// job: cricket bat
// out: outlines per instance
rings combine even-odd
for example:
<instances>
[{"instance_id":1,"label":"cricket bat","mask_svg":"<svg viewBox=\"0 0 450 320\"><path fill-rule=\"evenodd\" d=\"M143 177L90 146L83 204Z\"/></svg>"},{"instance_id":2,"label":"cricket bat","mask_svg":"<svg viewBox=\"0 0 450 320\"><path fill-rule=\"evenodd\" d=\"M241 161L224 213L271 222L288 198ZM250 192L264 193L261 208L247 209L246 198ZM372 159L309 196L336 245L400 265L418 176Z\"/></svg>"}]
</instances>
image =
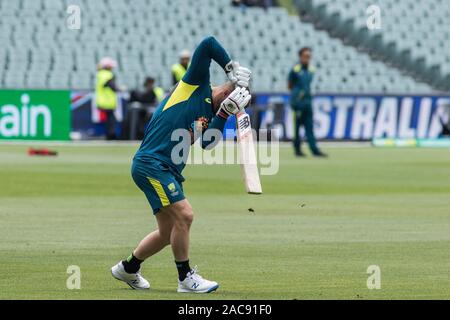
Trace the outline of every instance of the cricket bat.
<instances>
[{"instance_id":1,"label":"cricket bat","mask_svg":"<svg viewBox=\"0 0 450 320\"><path fill-rule=\"evenodd\" d=\"M236 127L238 143L238 148L240 164L246 190L250 194L262 194L262 189L258 169L254 143L250 119L249 115L244 110L236 115Z\"/></svg>"}]
</instances>

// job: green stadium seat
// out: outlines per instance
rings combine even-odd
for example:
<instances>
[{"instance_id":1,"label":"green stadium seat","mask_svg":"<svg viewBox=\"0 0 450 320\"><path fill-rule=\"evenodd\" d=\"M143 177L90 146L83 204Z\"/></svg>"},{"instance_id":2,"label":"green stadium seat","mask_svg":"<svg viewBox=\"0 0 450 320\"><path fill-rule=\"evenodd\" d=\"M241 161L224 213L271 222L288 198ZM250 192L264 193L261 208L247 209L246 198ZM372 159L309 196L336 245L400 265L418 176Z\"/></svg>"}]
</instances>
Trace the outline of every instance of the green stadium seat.
<instances>
[{"instance_id":1,"label":"green stadium seat","mask_svg":"<svg viewBox=\"0 0 450 320\"><path fill-rule=\"evenodd\" d=\"M314 62L318 65L316 89L320 91L348 91L363 90L369 92L388 88L392 83L405 84L402 90L414 90L415 81L409 76L400 74L397 70L382 68L365 53L360 52L331 37L327 32L316 29L312 24L303 22L297 16L289 16L284 8L276 7L265 10L258 8L232 8L228 0L200 0L188 2L178 0L162 1L137 0L129 1L103 0L90 1L84 0L19 0L0 2L2 17L0 24L0 42L7 44L6 49L0 49L0 68L5 70L0 80L3 86L21 86L38 87L43 84L53 88L61 87L79 89L93 88L95 68L101 56L110 55L119 60L118 78L128 86L141 86L144 77L151 73L167 90L171 85L170 66L178 60L178 52L185 48L192 50L202 37L212 34L218 37L231 54L243 64L250 65L257 76L252 88L257 91L286 91L286 77L289 70L297 60L297 51L302 46L312 46L314 50ZM439 11L449 12L450 6L430 5L423 10L427 14L422 19L415 7L404 28L393 29L391 20L386 19L386 29L390 31L388 36L369 34L365 27L364 10L369 1L337 0L333 2L322 0L294 1L307 10L314 10L325 18L332 16L326 22L329 26L338 23L335 33L346 36L351 45L371 36L367 44L371 49L383 44L397 57L397 61L419 69L428 70L428 77L438 74L442 82L449 69L441 66L450 63L448 54L449 32L437 40L419 32L412 36L409 31L418 29L411 22L417 21L422 25L429 23L426 17L434 15L443 18ZM65 10L70 3L82 6L82 21L81 30L69 30L65 25L66 14ZM406 4L394 5L394 0L386 0L386 4L396 16L409 11L412 1L407 0ZM425 52L416 50L414 36L421 37L425 46L434 48L427 57L423 57ZM213 82L224 81L223 73L214 65L211 78ZM231 35L239 35L247 41L237 41ZM45 17L45 24L37 23L37 18ZM232 19L220 19L228 14ZM359 81L348 81L352 76ZM377 81L366 81L375 76ZM17 75L10 73L12 67ZM184 17L172 20L173 16ZM353 24L360 28L350 28ZM272 66L267 73L267 65Z\"/></svg>"}]
</instances>

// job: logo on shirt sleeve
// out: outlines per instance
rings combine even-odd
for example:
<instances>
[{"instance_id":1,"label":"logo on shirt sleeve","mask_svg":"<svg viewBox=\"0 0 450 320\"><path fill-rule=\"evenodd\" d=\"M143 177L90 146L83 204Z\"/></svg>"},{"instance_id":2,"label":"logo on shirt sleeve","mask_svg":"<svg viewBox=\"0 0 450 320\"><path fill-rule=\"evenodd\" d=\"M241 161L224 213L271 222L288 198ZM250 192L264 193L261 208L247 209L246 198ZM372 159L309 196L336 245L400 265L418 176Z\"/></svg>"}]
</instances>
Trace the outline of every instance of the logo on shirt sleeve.
<instances>
[{"instance_id":1,"label":"logo on shirt sleeve","mask_svg":"<svg viewBox=\"0 0 450 320\"><path fill-rule=\"evenodd\" d=\"M176 189L176 187L174 183L170 183L168 186L168 188L170 192L174 192Z\"/></svg>"},{"instance_id":2,"label":"logo on shirt sleeve","mask_svg":"<svg viewBox=\"0 0 450 320\"><path fill-rule=\"evenodd\" d=\"M207 129L209 125L209 121L208 118L201 116L195 121L191 124L189 128L189 132L191 136L191 145L198 138L200 134L201 134Z\"/></svg>"},{"instance_id":3,"label":"logo on shirt sleeve","mask_svg":"<svg viewBox=\"0 0 450 320\"><path fill-rule=\"evenodd\" d=\"M202 116L192 123L190 128L188 129L192 132L194 131L197 132L201 132L207 129L209 125L209 121L208 118Z\"/></svg>"},{"instance_id":4,"label":"logo on shirt sleeve","mask_svg":"<svg viewBox=\"0 0 450 320\"><path fill-rule=\"evenodd\" d=\"M167 187L171 194L171 196L176 196L180 193L176 190L176 186L175 183L171 182L173 183L168 184Z\"/></svg>"}]
</instances>

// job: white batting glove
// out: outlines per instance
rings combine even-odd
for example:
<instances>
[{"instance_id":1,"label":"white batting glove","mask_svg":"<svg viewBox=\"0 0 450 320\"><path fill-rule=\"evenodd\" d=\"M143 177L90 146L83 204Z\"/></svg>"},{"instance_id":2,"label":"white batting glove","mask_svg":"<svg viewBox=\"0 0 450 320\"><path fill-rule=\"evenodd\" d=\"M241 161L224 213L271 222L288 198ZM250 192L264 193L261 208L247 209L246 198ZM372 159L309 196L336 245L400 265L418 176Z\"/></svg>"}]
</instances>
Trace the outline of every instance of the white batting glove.
<instances>
[{"instance_id":1,"label":"white batting glove","mask_svg":"<svg viewBox=\"0 0 450 320\"><path fill-rule=\"evenodd\" d=\"M240 66L238 62L231 61L225 66L225 70L230 81L237 85L237 86L244 87L248 88L251 76L251 71L247 68Z\"/></svg>"},{"instance_id":2,"label":"white batting glove","mask_svg":"<svg viewBox=\"0 0 450 320\"><path fill-rule=\"evenodd\" d=\"M251 95L247 89L243 87L237 87L221 104L218 113L219 116L226 118L231 115L235 115L244 109L249 103L251 99Z\"/></svg>"}]
</instances>

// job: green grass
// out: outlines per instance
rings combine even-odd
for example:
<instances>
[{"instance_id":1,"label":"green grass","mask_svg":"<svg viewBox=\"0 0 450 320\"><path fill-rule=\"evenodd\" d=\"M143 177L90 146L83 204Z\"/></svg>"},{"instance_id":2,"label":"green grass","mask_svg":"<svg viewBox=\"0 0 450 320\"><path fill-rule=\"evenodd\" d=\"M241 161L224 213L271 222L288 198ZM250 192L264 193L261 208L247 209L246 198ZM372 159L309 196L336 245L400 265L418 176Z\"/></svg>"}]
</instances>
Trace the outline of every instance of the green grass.
<instances>
[{"instance_id":1,"label":"green grass","mask_svg":"<svg viewBox=\"0 0 450 320\"><path fill-rule=\"evenodd\" d=\"M196 216L192 231L191 262L198 265L204 276L218 281L222 286L212 295L176 295L176 272L169 247L144 263L143 274L151 281L152 289L146 292L134 291L110 277L109 268L120 259L128 255L142 237L155 228L155 221L144 197L130 178L130 162L136 146L81 147L75 146L58 146L59 156L55 158L27 157L26 146L0 145L0 299L339 299L450 299L450 149L389 149L355 148L329 149L330 159L296 159L289 148L280 149L281 163L278 175L263 177L264 195L252 196L244 193L238 166L189 166L185 171L185 193L193 205ZM68 265L79 265L82 273L81 290L67 290L66 285ZM382 290L367 290L368 265L378 265L381 269Z\"/></svg>"}]
</instances>

